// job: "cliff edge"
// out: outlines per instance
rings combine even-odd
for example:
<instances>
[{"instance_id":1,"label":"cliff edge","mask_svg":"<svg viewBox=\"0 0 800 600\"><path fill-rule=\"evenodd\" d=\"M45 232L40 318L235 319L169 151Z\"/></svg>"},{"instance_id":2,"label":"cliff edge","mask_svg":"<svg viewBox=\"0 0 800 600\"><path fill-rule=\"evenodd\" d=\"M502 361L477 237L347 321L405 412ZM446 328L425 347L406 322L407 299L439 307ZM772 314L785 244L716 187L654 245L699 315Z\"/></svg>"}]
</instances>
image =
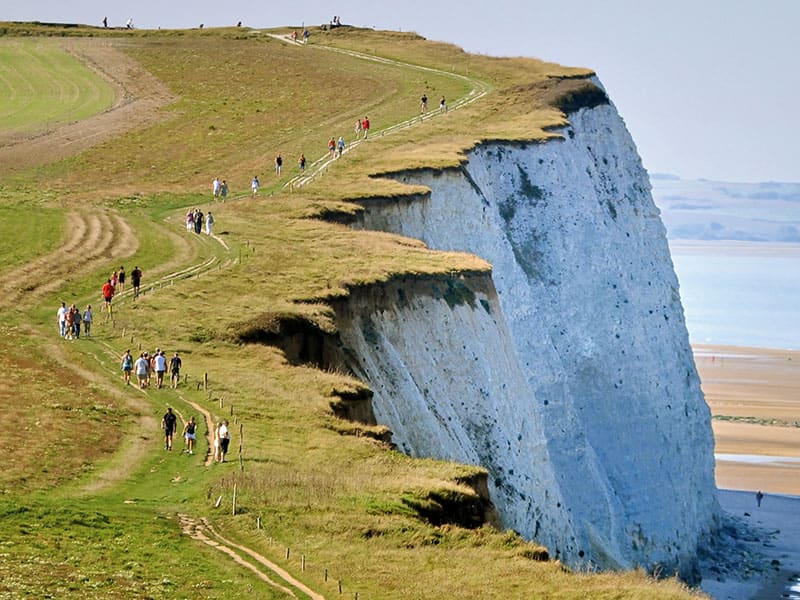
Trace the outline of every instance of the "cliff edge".
<instances>
[{"instance_id":1,"label":"cliff edge","mask_svg":"<svg viewBox=\"0 0 800 600\"><path fill-rule=\"evenodd\" d=\"M696 549L715 524L717 513L711 422L692 356L664 228L650 194L649 181L628 131L598 81L594 91L561 106L570 121L559 138L543 142L483 142L470 151L461 168L396 173L393 178L431 190L406 201L365 200L357 227L394 232L425 241L431 248L472 252L494 265L491 277L455 277L435 283L398 282L354 293L337 307L337 323L353 371L371 386L376 418L392 430L395 443L406 453L480 464L489 470L489 489L504 525L548 545L551 555L575 567L624 568L640 566L697 580Z\"/></svg>"}]
</instances>

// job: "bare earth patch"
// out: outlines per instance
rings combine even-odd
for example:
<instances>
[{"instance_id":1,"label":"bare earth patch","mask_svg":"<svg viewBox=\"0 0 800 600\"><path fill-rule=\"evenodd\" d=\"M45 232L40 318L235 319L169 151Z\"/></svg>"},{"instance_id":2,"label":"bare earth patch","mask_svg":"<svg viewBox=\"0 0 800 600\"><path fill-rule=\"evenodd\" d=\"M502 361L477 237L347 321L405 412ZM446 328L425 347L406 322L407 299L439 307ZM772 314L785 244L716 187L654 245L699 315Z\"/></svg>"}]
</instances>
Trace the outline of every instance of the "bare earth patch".
<instances>
[{"instance_id":1,"label":"bare earth patch","mask_svg":"<svg viewBox=\"0 0 800 600\"><path fill-rule=\"evenodd\" d=\"M153 123L163 118L159 109L175 101L176 97L159 81L134 60L117 48L125 41L96 38L92 39L66 39L54 41L112 84L117 92L117 100L111 109L87 119L56 127L46 133L21 139L0 135L0 173L7 173L53 162L78 153L94 145L127 131Z\"/></svg>"}]
</instances>

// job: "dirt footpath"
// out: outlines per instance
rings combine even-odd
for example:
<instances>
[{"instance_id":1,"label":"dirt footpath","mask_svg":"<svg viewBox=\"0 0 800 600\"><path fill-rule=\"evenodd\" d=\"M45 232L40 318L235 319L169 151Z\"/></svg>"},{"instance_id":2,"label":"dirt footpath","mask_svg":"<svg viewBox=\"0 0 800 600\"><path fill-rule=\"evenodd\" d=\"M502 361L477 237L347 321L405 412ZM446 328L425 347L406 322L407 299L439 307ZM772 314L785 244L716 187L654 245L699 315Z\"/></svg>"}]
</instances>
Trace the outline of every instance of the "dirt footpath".
<instances>
[{"instance_id":1,"label":"dirt footpath","mask_svg":"<svg viewBox=\"0 0 800 600\"><path fill-rule=\"evenodd\" d=\"M162 118L159 109L177 99L161 82L118 48L125 41L95 38L52 40L53 44L58 44L114 86L116 93L115 103L109 110L84 120L59 126L43 134L17 139L0 133L0 174L5 174L56 161L78 153L94 145L127 131L154 123Z\"/></svg>"}]
</instances>

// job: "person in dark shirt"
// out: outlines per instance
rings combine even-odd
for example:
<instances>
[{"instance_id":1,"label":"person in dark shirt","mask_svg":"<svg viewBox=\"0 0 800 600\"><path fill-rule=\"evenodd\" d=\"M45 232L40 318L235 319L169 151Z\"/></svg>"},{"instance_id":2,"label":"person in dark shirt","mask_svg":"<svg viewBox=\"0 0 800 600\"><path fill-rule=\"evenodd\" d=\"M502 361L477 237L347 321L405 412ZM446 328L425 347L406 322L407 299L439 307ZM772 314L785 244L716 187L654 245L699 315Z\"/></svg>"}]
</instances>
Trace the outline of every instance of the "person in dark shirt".
<instances>
[{"instance_id":1,"label":"person in dark shirt","mask_svg":"<svg viewBox=\"0 0 800 600\"><path fill-rule=\"evenodd\" d=\"M182 365L182 361L178 353L176 351L170 361L169 365L171 374L171 388L177 388L179 383L180 375L180 370Z\"/></svg>"},{"instance_id":2,"label":"person in dark shirt","mask_svg":"<svg viewBox=\"0 0 800 600\"><path fill-rule=\"evenodd\" d=\"M142 275L142 271L136 265L131 273L131 282L133 287L134 299L139 295L139 291Z\"/></svg>"},{"instance_id":3,"label":"person in dark shirt","mask_svg":"<svg viewBox=\"0 0 800 600\"><path fill-rule=\"evenodd\" d=\"M165 449L172 451L172 444L177 422L177 417L173 412L171 407L168 408L162 419L162 429L164 430L165 438Z\"/></svg>"}]
</instances>

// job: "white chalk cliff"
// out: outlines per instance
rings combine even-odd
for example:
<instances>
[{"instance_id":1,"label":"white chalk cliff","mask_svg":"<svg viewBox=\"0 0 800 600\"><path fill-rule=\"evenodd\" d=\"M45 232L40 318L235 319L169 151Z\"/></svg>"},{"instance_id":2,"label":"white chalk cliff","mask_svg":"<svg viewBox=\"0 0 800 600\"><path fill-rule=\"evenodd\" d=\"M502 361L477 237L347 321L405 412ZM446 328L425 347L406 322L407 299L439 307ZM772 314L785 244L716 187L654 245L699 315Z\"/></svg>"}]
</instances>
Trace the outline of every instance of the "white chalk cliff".
<instances>
[{"instance_id":1,"label":"white chalk cliff","mask_svg":"<svg viewBox=\"0 0 800 600\"><path fill-rule=\"evenodd\" d=\"M492 274L423 280L409 279L355 292L338 310L337 323L354 372L371 385L376 418L392 430L394 442L406 453L482 465L489 471L490 494L504 525L547 545L551 553L572 566L587 564L604 568L661 567L692 579L698 545L714 524L717 510L710 416L695 369L664 228L650 194L649 181L630 136L612 104L603 97L570 109L562 138L542 143L487 142L470 151L462 168L397 174L399 180L428 186L430 194L400 201L365 201L360 227L394 232L420 239L434 249L469 251L492 263Z\"/></svg>"}]
</instances>

